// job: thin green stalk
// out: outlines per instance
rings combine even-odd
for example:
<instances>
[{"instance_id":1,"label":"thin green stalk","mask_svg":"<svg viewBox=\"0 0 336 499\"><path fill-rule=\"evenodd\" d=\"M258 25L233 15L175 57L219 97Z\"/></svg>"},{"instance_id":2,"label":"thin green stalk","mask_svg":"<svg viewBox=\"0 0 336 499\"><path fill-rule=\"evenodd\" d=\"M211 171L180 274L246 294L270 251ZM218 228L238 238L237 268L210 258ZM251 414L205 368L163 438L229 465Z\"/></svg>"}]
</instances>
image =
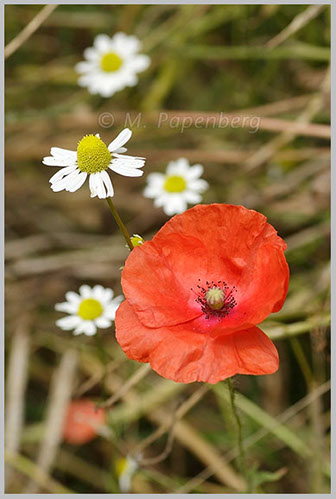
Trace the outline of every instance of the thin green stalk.
<instances>
[{"instance_id":1,"label":"thin green stalk","mask_svg":"<svg viewBox=\"0 0 336 499\"><path fill-rule=\"evenodd\" d=\"M290 343L292 347L295 356L297 360L303 374L307 386L308 392L314 388L314 377L312 371L305 354L303 349L297 337L292 337L294 338L290 338Z\"/></svg>"},{"instance_id":2,"label":"thin green stalk","mask_svg":"<svg viewBox=\"0 0 336 499\"><path fill-rule=\"evenodd\" d=\"M123 235L125 239L130 250L131 252L134 248L134 247L131 241L131 239L127 230L124 224L113 203L111 198L106 198L107 203L117 224Z\"/></svg>"},{"instance_id":3,"label":"thin green stalk","mask_svg":"<svg viewBox=\"0 0 336 499\"><path fill-rule=\"evenodd\" d=\"M240 418L235 403L235 391L232 382L230 378L226 380L229 390L231 406L234 418L236 422L237 428L238 443L239 457L239 461L241 472L245 479L248 486L248 492L250 493L251 491L249 475L247 471L245 451L244 451L242 435L242 426Z\"/></svg>"}]
</instances>

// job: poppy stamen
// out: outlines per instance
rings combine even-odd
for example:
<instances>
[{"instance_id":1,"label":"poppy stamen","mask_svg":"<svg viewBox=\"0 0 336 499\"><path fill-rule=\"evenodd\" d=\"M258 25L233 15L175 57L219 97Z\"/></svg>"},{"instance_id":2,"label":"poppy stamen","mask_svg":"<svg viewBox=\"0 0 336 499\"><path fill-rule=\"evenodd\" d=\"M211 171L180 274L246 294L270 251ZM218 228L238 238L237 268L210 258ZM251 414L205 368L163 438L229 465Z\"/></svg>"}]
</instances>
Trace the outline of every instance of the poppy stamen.
<instances>
[{"instance_id":1,"label":"poppy stamen","mask_svg":"<svg viewBox=\"0 0 336 499\"><path fill-rule=\"evenodd\" d=\"M200 304L202 312L204 313L206 319L213 317L220 319L228 315L237 304L233 294L236 290L234 285L230 290L225 281L210 282L206 280L206 288L200 285L197 285L198 291L198 295L195 301Z\"/></svg>"}]
</instances>

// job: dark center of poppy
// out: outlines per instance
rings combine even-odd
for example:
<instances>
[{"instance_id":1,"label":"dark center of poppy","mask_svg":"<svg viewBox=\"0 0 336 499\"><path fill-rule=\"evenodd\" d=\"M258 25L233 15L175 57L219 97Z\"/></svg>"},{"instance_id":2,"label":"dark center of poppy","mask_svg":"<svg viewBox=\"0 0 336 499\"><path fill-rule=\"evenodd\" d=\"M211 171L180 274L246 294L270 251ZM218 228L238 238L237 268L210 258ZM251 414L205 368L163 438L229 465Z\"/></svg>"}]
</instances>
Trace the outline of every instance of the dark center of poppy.
<instances>
[{"instance_id":1,"label":"dark center of poppy","mask_svg":"<svg viewBox=\"0 0 336 499\"><path fill-rule=\"evenodd\" d=\"M216 317L220 319L228 315L233 308L238 304L233 296L236 291L235 285L231 289L224 281L210 282L206 281L206 287L197 284L198 291L198 295L195 301L200 304L202 312L205 314L205 318L209 319L212 317Z\"/></svg>"}]
</instances>

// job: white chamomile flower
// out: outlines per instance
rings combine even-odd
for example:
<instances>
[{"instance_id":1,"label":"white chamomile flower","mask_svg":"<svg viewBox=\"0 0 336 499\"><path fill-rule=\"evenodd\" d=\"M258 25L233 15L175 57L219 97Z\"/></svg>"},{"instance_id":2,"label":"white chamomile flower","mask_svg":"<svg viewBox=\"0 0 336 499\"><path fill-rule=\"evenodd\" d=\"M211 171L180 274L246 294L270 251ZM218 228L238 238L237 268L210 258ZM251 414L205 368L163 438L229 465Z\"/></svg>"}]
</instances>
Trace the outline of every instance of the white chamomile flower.
<instances>
[{"instance_id":1,"label":"white chamomile flower","mask_svg":"<svg viewBox=\"0 0 336 499\"><path fill-rule=\"evenodd\" d=\"M152 173L147 176L147 185L144 191L144 196L150 198L154 199L154 205L157 207L162 207L165 213L170 216L184 212L187 208L187 204L196 204L201 202L202 198L201 194L208 188L208 184L205 180L200 178L203 172L203 166L199 164L191 166L186 158L181 158L175 161L171 161L168 165L165 174L159 173Z\"/></svg>"},{"instance_id":2,"label":"white chamomile flower","mask_svg":"<svg viewBox=\"0 0 336 499\"><path fill-rule=\"evenodd\" d=\"M65 295L67 301L55 305L55 310L69 314L69 315L56 321L56 325L64 330L73 330L75 335L83 333L89 336L94 335L98 328L109 328L115 319L115 315L118 308L123 299L122 295L113 298L114 294L112 289L102 287L101 285L97 285L92 288L87 285L82 285L79 289L79 294L69 290Z\"/></svg>"},{"instance_id":3,"label":"white chamomile flower","mask_svg":"<svg viewBox=\"0 0 336 499\"><path fill-rule=\"evenodd\" d=\"M123 146L130 138L133 133L126 127L107 147L98 134L94 135L87 135L82 138L79 143L76 151L69 150L56 147L52 147L50 152L51 156L43 158L43 164L50 166L58 166L62 169L50 178L51 188L55 193L64 190L71 192L77 191L84 183L89 174L89 186L92 197L98 196L101 199L114 196L114 192L112 183L107 171L109 169L121 175L131 177L138 177L144 175L141 169L145 163L145 159L140 157L134 157L123 154L127 149Z\"/></svg>"},{"instance_id":4,"label":"white chamomile flower","mask_svg":"<svg viewBox=\"0 0 336 499\"><path fill-rule=\"evenodd\" d=\"M78 63L75 67L76 71L81 75L78 81L79 85L87 88L91 94L99 94L104 97L109 97L126 87L136 86L138 80L137 73L141 72L148 68L151 59L146 55L138 54L141 45L139 40L134 36L129 36L124 33L118 32L111 38L105 34L101 34L96 37L92 47L85 49L84 53L85 61Z\"/></svg>"},{"instance_id":5,"label":"white chamomile flower","mask_svg":"<svg viewBox=\"0 0 336 499\"><path fill-rule=\"evenodd\" d=\"M138 463L134 458L130 456L126 456L125 458L120 458L116 460L115 464L116 472L118 479L120 491L124 493L127 493L131 491L131 481L132 477L138 468Z\"/></svg>"}]
</instances>

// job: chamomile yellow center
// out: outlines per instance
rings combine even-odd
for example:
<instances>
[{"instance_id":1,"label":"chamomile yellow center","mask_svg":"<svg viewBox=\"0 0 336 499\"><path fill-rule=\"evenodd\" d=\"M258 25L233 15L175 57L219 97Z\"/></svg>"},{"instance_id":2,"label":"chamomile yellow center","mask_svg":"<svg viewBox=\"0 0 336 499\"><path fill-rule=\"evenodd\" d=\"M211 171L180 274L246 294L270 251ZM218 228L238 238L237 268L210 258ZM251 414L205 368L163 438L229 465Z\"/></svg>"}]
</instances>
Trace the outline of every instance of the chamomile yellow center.
<instances>
[{"instance_id":1,"label":"chamomile yellow center","mask_svg":"<svg viewBox=\"0 0 336 499\"><path fill-rule=\"evenodd\" d=\"M77 312L80 317L85 320L93 320L99 317L103 312L103 308L101 304L98 300L90 298L88 299L84 299L80 304Z\"/></svg>"},{"instance_id":2,"label":"chamomile yellow center","mask_svg":"<svg viewBox=\"0 0 336 499\"><path fill-rule=\"evenodd\" d=\"M101 59L101 67L104 72L114 72L118 70L121 67L122 63L122 59L115 53L109 52L111 53L106 53Z\"/></svg>"},{"instance_id":3,"label":"chamomile yellow center","mask_svg":"<svg viewBox=\"0 0 336 499\"><path fill-rule=\"evenodd\" d=\"M180 176L174 175L172 175L167 177L164 184L164 188L167 192L172 193L176 193L183 192L186 188L186 182L184 178Z\"/></svg>"},{"instance_id":4,"label":"chamomile yellow center","mask_svg":"<svg viewBox=\"0 0 336 499\"><path fill-rule=\"evenodd\" d=\"M108 149L104 142L98 137L92 134L83 137L79 143L77 149L77 158L78 168L83 172L91 174L97 173L107 169L111 161L111 154Z\"/></svg>"},{"instance_id":5,"label":"chamomile yellow center","mask_svg":"<svg viewBox=\"0 0 336 499\"><path fill-rule=\"evenodd\" d=\"M212 310L218 310L222 308L225 302L225 292L219 287L211 287L205 294L205 298L207 303Z\"/></svg>"},{"instance_id":6,"label":"chamomile yellow center","mask_svg":"<svg viewBox=\"0 0 336 499\"><path fill-rule=\"evenodd\" d=\"M128 462L126 458L117 458L115 462L115 467L116 473L118 478L123 474L125 473L128 467Z\"/></svg>"}]
</instances>

